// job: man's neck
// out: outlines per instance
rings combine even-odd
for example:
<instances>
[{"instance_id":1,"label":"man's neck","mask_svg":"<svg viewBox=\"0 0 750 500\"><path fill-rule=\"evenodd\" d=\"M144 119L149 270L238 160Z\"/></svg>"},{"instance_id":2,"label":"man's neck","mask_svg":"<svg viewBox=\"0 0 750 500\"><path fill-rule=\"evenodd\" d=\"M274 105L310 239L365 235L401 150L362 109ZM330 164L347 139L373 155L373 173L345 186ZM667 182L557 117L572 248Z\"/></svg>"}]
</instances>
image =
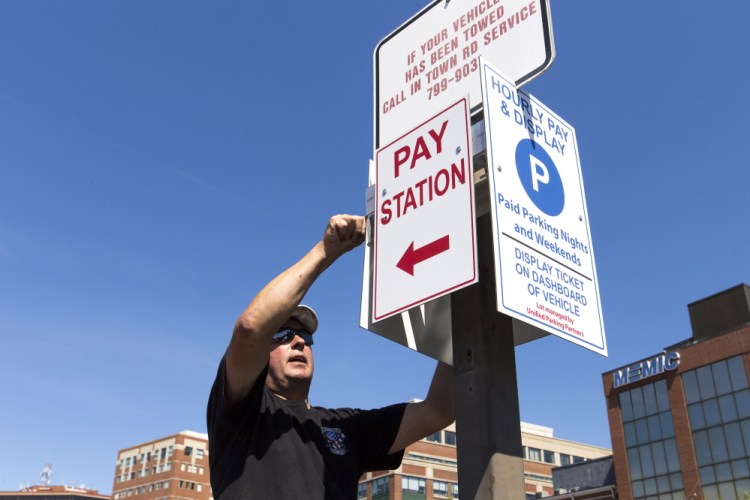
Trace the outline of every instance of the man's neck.
<instances>
[{"instance_id":1,"label":"man's neck","mask_svg":"<svg viewBox=\"0 0 750 500\"><path fill-rule=\"evenodd\" d=\"M296 397L293 395L281 393L276 391L269 387L270 392L275 396L280 399L290 401L303 401L308 409L311 407L307 398L306 395L301 397Z\"/></svg>"}]
</instances>

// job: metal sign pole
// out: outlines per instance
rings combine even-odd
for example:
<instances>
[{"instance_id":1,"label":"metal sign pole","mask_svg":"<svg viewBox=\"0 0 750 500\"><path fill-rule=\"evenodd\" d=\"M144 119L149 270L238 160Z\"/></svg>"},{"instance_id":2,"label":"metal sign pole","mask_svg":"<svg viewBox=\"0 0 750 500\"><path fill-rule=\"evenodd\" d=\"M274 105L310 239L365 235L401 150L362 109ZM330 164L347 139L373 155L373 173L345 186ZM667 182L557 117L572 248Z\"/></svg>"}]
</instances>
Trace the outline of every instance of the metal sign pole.
<instances>
[{"instance_id":1,"label":"metal sign pole","mask_svg":"<svg viewBox=\"0 0 750 500\"><path fill-rule=\"evenodd\" d=\"M455 379L458 471L460 496L465 499L517 500L525 498L521 436L512 319L496 311L491 216L487 214L477 220L477 230L479 245L479 283L455 292L452 296L451 305L454 368Z\"/></svg>"}]
</instances>

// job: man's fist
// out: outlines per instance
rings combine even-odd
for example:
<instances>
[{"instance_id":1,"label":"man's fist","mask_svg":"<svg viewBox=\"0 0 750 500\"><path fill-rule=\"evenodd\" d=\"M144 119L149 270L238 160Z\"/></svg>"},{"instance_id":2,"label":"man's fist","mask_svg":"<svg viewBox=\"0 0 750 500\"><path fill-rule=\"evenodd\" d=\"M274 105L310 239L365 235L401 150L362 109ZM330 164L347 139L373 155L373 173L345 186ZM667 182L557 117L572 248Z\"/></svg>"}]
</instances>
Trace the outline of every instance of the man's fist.
<instances>
[{"instance_id":1,"label":"man's fist","mask_svg":"<svg viewBox=\"0 0 750 500\"><path fill-rule=\"evenodd\" d=\"M323 241L327 252L333 252L336 257L360 245L365 240L365 218L361 216L347 215L336 215L330 218L324 234Z\"/></svg>"}]
</instances>

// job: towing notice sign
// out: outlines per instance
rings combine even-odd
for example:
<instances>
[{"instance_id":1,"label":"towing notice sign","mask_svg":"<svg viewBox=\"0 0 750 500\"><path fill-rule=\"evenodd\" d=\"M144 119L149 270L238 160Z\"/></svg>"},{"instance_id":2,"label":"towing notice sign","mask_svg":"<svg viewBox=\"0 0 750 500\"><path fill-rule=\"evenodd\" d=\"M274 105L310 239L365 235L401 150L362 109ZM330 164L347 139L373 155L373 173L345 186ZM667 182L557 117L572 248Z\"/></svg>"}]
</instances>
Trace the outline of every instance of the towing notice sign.
<instances>
[{"instance_id":1,"label":"towing notice sign","mask_svg":"<svg viewBox=\"0 0 750 500\"><path fill-rule=\"evenodd\" d=\"M468 98L463 98L376 152L374 275L373 284L373 322L387 318L476 282L477 278L476 239L470 121Z\"/></svg>"},{"instance_id":2,"label":"towing notice sign","mask_svg":"<svg viewBox=\"0 0 750 500\"><path fill-rule=\"evenodd\" d=\"M555 54L548 0L434 0L382 40L375 49L374 58L375 115L374 140L375 149L390 142L402 132L403 124L414 124L414 117L426 117L468 94L472 105L478 107L481 102L481 88L477 77L480 56L496 65L519 86L542 74L552 64Z\"/></svg>"},{"instance_id":3,"label":"towing notice sign","mask_svg":"<svg viewBox=\"0 0 750 500\"><path fill-rule=\"evenodd\" d=\"M482 59L481 74L487 137L487 149L498 307L499 311L603 355L607 354L597 277L575 132L573 128L538 100L517 88L514 83Z\"/></svg>"}]
</instances>

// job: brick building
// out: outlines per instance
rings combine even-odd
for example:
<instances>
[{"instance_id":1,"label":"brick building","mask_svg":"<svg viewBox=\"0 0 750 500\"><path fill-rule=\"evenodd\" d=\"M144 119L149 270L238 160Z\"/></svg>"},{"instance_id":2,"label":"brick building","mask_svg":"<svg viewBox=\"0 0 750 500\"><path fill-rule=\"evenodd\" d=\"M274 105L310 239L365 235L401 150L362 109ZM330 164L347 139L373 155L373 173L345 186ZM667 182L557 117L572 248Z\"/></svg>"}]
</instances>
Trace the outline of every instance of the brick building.
<instances>
[{"instance_id":1,"label":"brick building","mask_svg":"<svg viewBox=\"0 0 750 500\"><path fill-rule=\"evenodd\" d=\"M604 392L606 396L618 494L621 499L651 499L667 500L702 499L709 500L750 499L750 387L747 380L750 369L750 287L744 284L688 305L693 334L691 338L666 348L652 356L603 375Z\"/></svg>"},{"instance_id":2,"label":"brick building","mask_svg":"<svg viewBox=\"0 0 750 500\"><path fill-rule=\"evenodd\" d=\"M136 500L208 500L212 498L209 475L207 435L189 431L182 431L175 435L120 450L118 453L112 495L113 500L131 499Z\"/></svg>"},{"instance_id":3,"label":"brick building","mask_svg":"<svg viewBox=\"0 0 750 500\"><path fill-rule=\"evenodd\" d=\"M0 492L0 500L111 500L111 496L102 495L96 490L87 489L82 487L75 487L60 485L38 485L29 487L13 492Z\"/></svg>"},{"instance_id":4,"label":"brick building","mask_svg":"<svg viewBox=\"0 0 750 500\"><path fill-rule=\"evenodd\" d=\"M360 480L358 498L371 500L402 500L460 498L457 477L456 443L458 438L453 425L406 448L401 466L396 470L367 473ZM552 469L559 466L576 463L611 455L611 450L561 439L554 437L553 429L531 424L521 423L524 460L524 474L527 496L549 496L553 494Z\"/></svg>"}]
</instances>

